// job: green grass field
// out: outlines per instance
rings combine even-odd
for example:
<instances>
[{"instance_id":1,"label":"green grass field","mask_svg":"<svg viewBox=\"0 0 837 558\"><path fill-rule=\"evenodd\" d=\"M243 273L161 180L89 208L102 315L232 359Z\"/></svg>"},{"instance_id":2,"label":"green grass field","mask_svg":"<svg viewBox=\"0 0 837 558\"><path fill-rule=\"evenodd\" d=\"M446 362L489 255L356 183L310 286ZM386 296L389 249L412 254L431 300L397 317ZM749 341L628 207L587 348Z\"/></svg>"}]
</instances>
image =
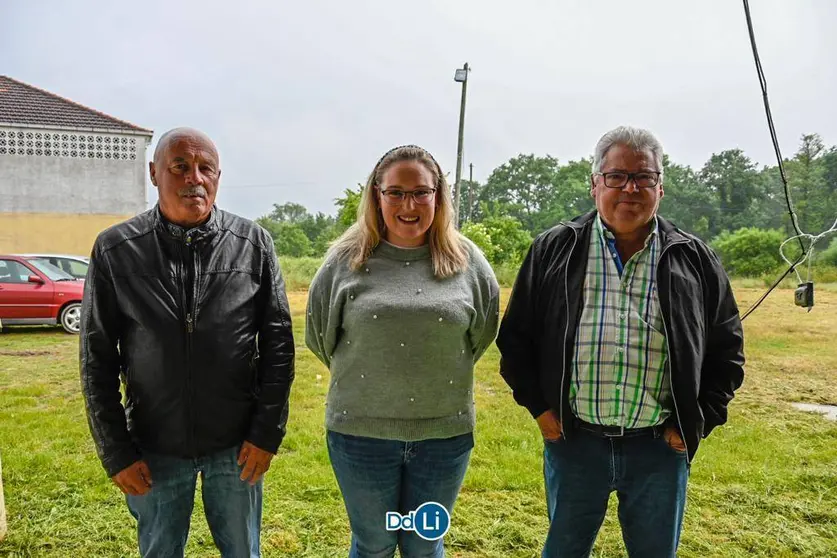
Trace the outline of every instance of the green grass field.
<instances>
[{"instance_id":1,"label":"green grass field","mask_svg":"<svg viewBox=\"0 0 837 558\"><path fill-rule=\"evenodd\" d=\"M732 404L729 424L715 431L701 447L693 467L680 557L806 556L819 558L837 556L837 424L793 409L788 401L837 404L837 291L825 289L817 292L817 305L810 314L792 305L792 290L777 291L745 322L748 364L745 384ZM0 544L0 556L116 557L137 555L133 523L118 489L104 476L88 433L79 387L77 357L78 339L49 328L22 328L0 333L0 446L9 523L9 537ZM447 541L449 557L538 557L547 527L541 472L541 445L535 423L513 400L497 372L499 353L493 347L477 366L477 443ZM263 539L264 556L345 557L350 533L340 497L328 460L324 442L323 415L328 373L303 345L304 291L291 293L298 356L288 435L266 479ZM612 504L593 554L605 558L625 555ZM197 499L187 556L217 556ZM741 306L746 308L763 290L741 286L736 291Z\"/></svg>"}]
</instances>

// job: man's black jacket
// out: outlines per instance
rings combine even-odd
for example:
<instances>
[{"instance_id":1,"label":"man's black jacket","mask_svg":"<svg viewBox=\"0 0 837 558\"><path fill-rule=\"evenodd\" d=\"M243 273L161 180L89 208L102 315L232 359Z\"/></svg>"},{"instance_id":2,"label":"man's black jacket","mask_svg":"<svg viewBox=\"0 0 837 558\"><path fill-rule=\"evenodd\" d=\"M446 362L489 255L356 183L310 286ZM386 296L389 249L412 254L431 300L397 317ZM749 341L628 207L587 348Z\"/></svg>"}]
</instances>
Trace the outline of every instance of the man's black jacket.
<instances>
[{"instance_id":1,"label":"man's black jacket","mask_svg":"<svg viewBox=\"0 0 837 558\"><path fill-rule=\"evenodd\" d=\"M80 373L89 424L101 462L111 477L149 452L184 457L197 457L248 442L275 454L285 433L289 392L294 374L294 346L289 308L270 235L250 221L214 208L208 222L190 231L166 222L156 207L101 233L94 246L85 285L80 342ZM125 383L125 407L121 404L120 375Z\"/></svg>"},{"instance_id":2,"label":"man's black jacket","mask_svg":"<svg viewBox=\"0 0 837 558\"><path fill-rule=\"evenodd\" d=\"M727 420L727 406L743 379L743 330L728 278L718 258L702 241L680 230L664 219L658 217L661 247L657 276L657 286L668 349L667 368L670 372L674 412L690 458L694 457L701 439ZM581 314L584 282L591 234L596 213L592 212L544 232L533 242L517 278L500 330L497 344L501 352L501 374L513 391L514 399L536 417L550 408L560 415L564 436L572 436L573 423L569 397L576 330Z\"/></svg>"}]
</instances>

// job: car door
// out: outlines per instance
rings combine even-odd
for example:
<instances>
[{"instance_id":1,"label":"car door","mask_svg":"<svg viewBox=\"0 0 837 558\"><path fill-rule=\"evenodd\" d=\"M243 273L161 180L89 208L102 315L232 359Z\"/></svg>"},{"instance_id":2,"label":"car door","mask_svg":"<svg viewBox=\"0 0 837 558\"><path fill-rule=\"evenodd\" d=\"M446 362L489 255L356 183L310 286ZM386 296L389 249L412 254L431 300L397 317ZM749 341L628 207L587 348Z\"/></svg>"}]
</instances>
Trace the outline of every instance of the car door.
<instances>
[{"instance_id":1,"label":"car door","mask_svg":"<svg viewBox=\"0 0 837 558\"><path fill-rule=\"evenodd\" d=\"M53 283L36 271L20 261L8 259L0 259L0 319L15 319L50 318L54 295L54 288ZM44 283L29 283L29 277L34 275L41 278Z\"/></svg>"}]
</instances>

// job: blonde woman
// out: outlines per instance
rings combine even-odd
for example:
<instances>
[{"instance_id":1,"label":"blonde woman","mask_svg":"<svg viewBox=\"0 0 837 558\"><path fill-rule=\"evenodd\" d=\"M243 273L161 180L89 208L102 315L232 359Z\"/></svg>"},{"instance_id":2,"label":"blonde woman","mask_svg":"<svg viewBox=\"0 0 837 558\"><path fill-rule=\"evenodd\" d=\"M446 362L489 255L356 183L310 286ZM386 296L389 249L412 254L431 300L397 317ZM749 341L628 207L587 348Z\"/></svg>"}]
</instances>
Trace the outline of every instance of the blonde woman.
<instances>
[{"instance_id":1,"label":"blonde woman","mask_svg":"<svg viewBox=\"0 0 837 558\"><path fill-rule=\"evenodd\" d=\"M398 530L388 511L405 516L432 501L451 511L466 471L473 443L474 424L473 385L474 364L495 339L498 322L498 286L491 267L477 248L454 229L452 195L437 162L425 149L410 145L391 149L376 164L363 191L357 222L333 245L310 287L306 344L331 371L326 415L327 443L332 465L345 502L352 531L350 558L391 557L399 546L402 556L444 556L442 537L431 541L411 530Z\"/></svg>"}]
</instances>

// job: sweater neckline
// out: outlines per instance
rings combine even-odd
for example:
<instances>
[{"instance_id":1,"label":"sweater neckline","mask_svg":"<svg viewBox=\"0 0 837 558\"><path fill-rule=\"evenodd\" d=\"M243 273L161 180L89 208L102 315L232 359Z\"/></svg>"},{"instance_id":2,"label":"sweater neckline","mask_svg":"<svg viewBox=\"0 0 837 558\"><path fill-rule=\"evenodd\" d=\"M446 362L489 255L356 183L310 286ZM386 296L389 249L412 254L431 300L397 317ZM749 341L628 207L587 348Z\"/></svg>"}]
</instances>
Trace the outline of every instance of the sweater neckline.
<instances>
[{"instance_id":1,"label":"sweater neckline","mask_svg":"<svg viewBox=\"0 0 837 558\"><path fill-rule=\"evenodd\" d=\"M400 247L390 243L382 239L374 250L374 254L390 259L398 261L415 261L427 259L431 258L430 247L428 243L421 246L410 248Z\"/></svg>"}]
</instances>

